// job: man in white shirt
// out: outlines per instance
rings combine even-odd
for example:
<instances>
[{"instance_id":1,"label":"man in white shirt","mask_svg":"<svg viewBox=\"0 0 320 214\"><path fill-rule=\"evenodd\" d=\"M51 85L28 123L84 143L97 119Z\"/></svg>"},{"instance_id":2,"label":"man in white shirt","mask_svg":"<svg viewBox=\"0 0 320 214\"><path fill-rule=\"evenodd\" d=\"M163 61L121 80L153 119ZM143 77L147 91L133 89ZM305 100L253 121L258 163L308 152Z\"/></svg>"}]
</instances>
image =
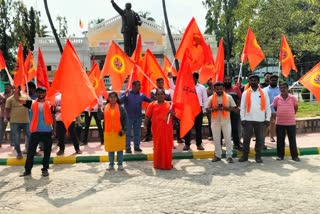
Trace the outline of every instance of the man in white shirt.
<instances>
[{"instance_id":1,"label":"man in white shirt","mask_svg":"<svg viewBox=\"0 0 320 214\"><path fill-rule=\"evenodd\" d=\"M243 127L243 156L239 160L239 162L243 162L248 161L248 156L250 148L250 143L253 132L253 130L256 137L256 141L255 148L256 155L255 159L257 163L262 163L261 154L262 147L264 142L264 132L265 126L269 125L271 113L269 98L268 94L263 91L259 86L259 75L250 75L249 78L250 87L242 94L240 110L241 123Z\"/></svg>"},{"instance_id":2,"label":"man in white shirt","mask_svg":"<svg viewBox=\"0 0 320 214\"><path fill-rule=\"evenodd\" d=\"M201 109L201 112L196 116L194 125L196 133L196 141L197 149L200 150L204 150L204 148L202 145L202 127L203 113L205 110L207 103L207 98L208 100L206 88L202 85L198 83L199 75L198 73L193 73L193 77L195 84L195 86L200 105ZM190 150L191 140L191 130L185 135L184 140L185 138L185 145L183 149L185 151L186 151Z\"/></svg>"}]
</instances>

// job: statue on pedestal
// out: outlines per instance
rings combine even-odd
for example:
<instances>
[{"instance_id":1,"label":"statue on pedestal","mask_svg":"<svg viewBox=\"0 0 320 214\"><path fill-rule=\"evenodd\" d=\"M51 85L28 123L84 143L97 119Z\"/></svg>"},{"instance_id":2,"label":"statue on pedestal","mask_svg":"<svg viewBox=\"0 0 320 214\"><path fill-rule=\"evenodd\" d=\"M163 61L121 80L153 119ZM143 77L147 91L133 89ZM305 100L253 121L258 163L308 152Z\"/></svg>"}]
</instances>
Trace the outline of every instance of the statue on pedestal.
<instances>
[{"instance_id":1,"label":"statue on pedestal","mask_svg":"<svg viewBox=\"0 0 320 214\"><path fill-rule=\"evenodd\" d=\"M131 9L132 6L130 2L125 4L125 8L124 10L119 7L114 1L115 0L111 0L112 5L122 18L122 22L121 33L123 34L124 42L124 50L126 54L130 57L134 51L136 46L138 31L138 25L141 26L142 22L138 14L132 10Z\"/></svg>"}]
</instances>

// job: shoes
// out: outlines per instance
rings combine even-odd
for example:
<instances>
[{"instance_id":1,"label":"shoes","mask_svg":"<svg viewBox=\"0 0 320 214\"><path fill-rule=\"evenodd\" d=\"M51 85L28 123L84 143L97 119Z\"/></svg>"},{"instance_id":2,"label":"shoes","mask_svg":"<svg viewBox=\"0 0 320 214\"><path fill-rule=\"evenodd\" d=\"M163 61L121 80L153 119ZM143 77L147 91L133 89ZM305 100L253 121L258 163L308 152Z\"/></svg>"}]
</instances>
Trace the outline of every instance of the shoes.
<instances>
[{"instance_id":1,"label":"shoes","mask_svg":"<svg viewBox=\"0 0 320 214\"><path fill-rule=\"evenodd\" d=\"M281 161L285 159L282 157L277 157L276 160Z\"/></svg>"},{"instance_id":2,"label":"shoes","mask_svg":"<svg viewBox=\"0 0 320 214\"><path fill-rule=\"evenodd\" d=\"M256 141L256 138L253 138L252 141Z\"/></svg>"},{"instance_id":3,"label":"shoes","mask_svg":"<svg viewBox=\"0 0 320 214\"><path fill-rule=\"evenodd\" d=\"M242 147L237 145L234 145L233 148L234 149L241 151L242 151Z\"/></svg>"},{"instance_id":4,"label":"shoes","mask_svg":"<svg viewBox=\"0 0 320 214\"><path fill-rule=\"evenodd\" d=\"M26 154L27 154L27 150L25 150L21 153Z\"/></svg>"},{"instance_id":5,"label":"shoes","mask_svg":"<svg viewBox=\"0 0 320 214\"><path fill-rule=\"evenodd\" d=\"M64 154L64 151L60 150L55 154L59 156Z\"/></svg>"},{"instance_id":6,"label":"shoes","mask_svg":"<svg viewBox=\"0 0 320 214\"><path fill-rule=\"evenodd\" d=\"M135 148L134 151L137 152L142 152L142 149L140 148Z\"/></svg>"},{"instance_id":7,"label":"shoes","mask_svg":"<svg viewBox=\"0 0 320 214\"><path fill-rule=\"evenodd\" d=\"M119 165L118 168L118 170L123 171L124 169L125 168L121 165Z\"/></svg>"},{"instance_id":8,"label":"shoes","mask_svg":"<svg viewBox=\"0 0 320 214\"><path fill-rule=\"evenodd\" d=\"M18 154L16 158L19 160L23 158L22 154Z\"/></svg>"},{"instance_id":9,"label":"shoes","mask_svg":"<svg viewBox=\"0 0 320 214\"><path fill-rule=\"evenodd\" d=\"M0 149L2 146L2 144L0 144Z\"/></svg>"},{"instance_id":10,"label":"shoes","mask_svg":"<svg viewBox=\"0 0 320 214\"><path fill-rule=\"evenodd\" d=\"M260 158L262 157L256 157L255 159L256 163L263 163L262 159Z\"/></svg>"},{"instance_id":11,"label":"shoes","mask_svg":"<svg viewBox=\"0 0 320 214\"><path fill-rule=\"evenodd\" d=\"M189 145L185 145L183 148L183 151L187 151L190 150L190 146Z\"/></svg>"},{"instance_id":12,"label":"shoes","mask_svg":"<svg viewBox=\"0 0 320 214\"><path fill-rule=\"evenodd\" d=\"M275 140L272 136L272 138L270 138L270 142L275 142Z\"/></svg>"},{"instance_id":13,"label":"shoes","mask_svg":"<svg viewBox=\"0 0 320 214\"><path fill-rule=\"evenodd\" d=\"M114 166L109 165L107 169L107 171L109 171L114 170Z\"/></svg>"},{"instance_id":14,"label":"shoes","mask_svg":"<svg viewBox=\"0 0 320 214\"><path fill-rule=\"evenodd\" d=\"M76 154L82 154L82 151L80 150L76 150Z\"/></svg>"},{"instance_id":15,"label":"shoes","mask_svg":"<svg viewBox=\"0 0 320 214\"><path fill-rule=\"evenodd\" d=\"M215 156L212 160L212 162L216 162L221 161L221 158Z\"/></svg>"},{"instance_id":16,"label":"shoes","mask_svg":"<svg viewBox=\"0 0 320 214\"><path fill-rule=\"evenodd\" d=\"M294 157L296 158L291 159L296 162L300 162L300 158L298 157Z\"/></svg>"},{"instance_id":17,"label":"shoes","mask_svg":"<svg viewBox=\"0 0 320 214\"><path fill-rule=\"evenodd\" d=\"M30 176L31 174L31 172L24 172L18 176L21 177Z\"/></svg>"},{"instance_id":18,"label":"shoes","mask_svg":"<svg viewBox=\"0 0 320 214\"><path fill-rule=\"evenodd\" d=\"M205 150L203 146L202 145L198 145L200 146L197 146L197 150Z\"/></svg>"},{"instance_id":19,"label":"shoes","mask_svg":"<svg viewBox=\"0 0 320 214\"><path fill-rule=\"evenodd\" d=\"M151 141L151 138L150 137L146 137L141 141L143 142L147 142Z\"/></svg>"},{"instance_id":20,"label":"shoes","mask_svg":"<svg viewBox=\"0 0 320 214\"><path fill-rule=\"evenodd\" d=\"M248 158L243 156L241 158L240 157L238 161L240 162L244 162L248 161Z\"/></svg>"},{"instance_id":21,"label":"shoes","mask_svg":"<svg viewBox=\"0 0 320 214\"><path fill-rule=\"evenodd\" d=\"M184 143L184 140L183 139L179 139L176 141L180 144Z\"/></svg>"},{"instance_id":22,"label":"shoes","mask_svg":"<svg viewBox=\"0 0 320 214\"><path fill-rule=\"evenodd\" d=\"M213 137L208 137L209 142L210 141L213 141Z\"/></svg>"},{"instance_id":23,"label":"shoes","mask_svg":"<svg viewBox=\"0 0 320 214\"><path fill-rule=\"evenodd\" d=\"M233 157L229 157L226 159L228 163L234 163L233 159L231 158Z\"/></svg>"},{"instance_id":24,"label":"shoes","mask_svg":"<svg viewBox=\"0 0 320 214\"><path fill-rule=\"evenodd\" d=\"M133 153L132 152L131 149L126 149L126 153L129 154Z\"/></svg>"},{"instance_id":25,"label":"shoes","mask_svg":"<svg viewBox=\"0 0 320 214\"><path fill-rule=\"evenodd\" d=\"M42 171L42 172L41 176L44 177L50 176L49 175L49 174L47 170L46 170Z\"/></svg>"},{"instance_id":26,"label":"shoes","mask_svg":"<svg viewBox=\"0 0 320 214\"><path fill-rule=\"evenodd\" d=\"M89 144L84 142L83 142L79 145L81 146L85 146Z\"/></svg>"}]
</instances>

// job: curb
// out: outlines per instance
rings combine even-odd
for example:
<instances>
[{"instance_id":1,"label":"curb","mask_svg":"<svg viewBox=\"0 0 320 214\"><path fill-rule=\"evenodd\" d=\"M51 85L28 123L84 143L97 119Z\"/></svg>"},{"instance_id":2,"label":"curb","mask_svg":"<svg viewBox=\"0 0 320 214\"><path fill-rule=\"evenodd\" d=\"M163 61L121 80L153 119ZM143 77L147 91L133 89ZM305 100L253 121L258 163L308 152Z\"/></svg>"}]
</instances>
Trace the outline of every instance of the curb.
<instances>
[{"instance_id":1,"label":"curb","mask_svg":"<svg viewBox=\"0 0 320 214\"><path fill-rule=\"evenodd\" d=\"M80 163L103 162L108 162L109 160L107 155L103 155L99 156L59 156L50 158L50 164L68 164ZM189 151L187 152L173 152L172 157L174 159L208 159L213 157L214 151ZM153 161L153 154L145 154L125 154L123 159L126 161ZM19 160L15 158L0 158L0 165L11 165L9 166L24 165L27 158L24 157L23 159ZM300 156L307 155L315 155L320 154L320 147L312 147L308 148L298 148L298 153ZM278 150L274 149L268 149L262 151L262 157L269 157L276 156ZM34 159L34 164L42 164L42 157L35 156ZM233 158L240 156L243 153L236 150L233 150ZM250 149L249 157L254 157L255 155L254 149ZM289 148L285 148L285 156L290 156L290 152ZM226 156L225 152L223 152L222 157L225 158Z\"/></svg>"}]
</instances>

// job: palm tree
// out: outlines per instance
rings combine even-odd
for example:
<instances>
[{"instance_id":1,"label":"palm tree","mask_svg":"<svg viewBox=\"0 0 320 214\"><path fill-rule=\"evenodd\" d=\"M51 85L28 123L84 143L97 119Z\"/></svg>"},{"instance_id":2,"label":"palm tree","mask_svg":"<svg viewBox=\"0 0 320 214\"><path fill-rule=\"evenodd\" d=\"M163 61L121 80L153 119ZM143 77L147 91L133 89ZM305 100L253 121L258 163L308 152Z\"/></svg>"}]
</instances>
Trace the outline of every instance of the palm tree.
<instances>
[{"instance_id":1,"label":"palm tree","mask_svg":"<svg viewBox=\"0 0 320 214\"><path fill-rule=\"evenodd\" d=\"M166 26L169 39L172 51L174 56L176 55L176 50L173 39L170 27L168 18L166 8L165 0L162 0L162 2L164 17ZM179 69L179 63L176 59L175 61L175 65L177 72Z\"/></svg>"},{"instance_id":2,"label":"palm tree","mask_svg":"<svg viewBox=\"0 0 320 214\"><path fill-rule=\"evenodd\" d=\"M59 38L53 23L51 17L50 12L48 8L47 0L44 0L44 4L46 13L51 27L53 33L58 46L61 54L63 53L63 49Z\"/></svg>"},{"instance_id":3,"label":"palm tree","mask_svg":"<svg viewBox=\"0 0 320 214\"><path fill-rule=\"evenodd\" d=\"M143 11L139 11L138 13L140 17L141 17L150 21L155 22L155 19L149 15L151 15L152 14L148 11L144 12Z\"/></svg>"}]
</instances>

